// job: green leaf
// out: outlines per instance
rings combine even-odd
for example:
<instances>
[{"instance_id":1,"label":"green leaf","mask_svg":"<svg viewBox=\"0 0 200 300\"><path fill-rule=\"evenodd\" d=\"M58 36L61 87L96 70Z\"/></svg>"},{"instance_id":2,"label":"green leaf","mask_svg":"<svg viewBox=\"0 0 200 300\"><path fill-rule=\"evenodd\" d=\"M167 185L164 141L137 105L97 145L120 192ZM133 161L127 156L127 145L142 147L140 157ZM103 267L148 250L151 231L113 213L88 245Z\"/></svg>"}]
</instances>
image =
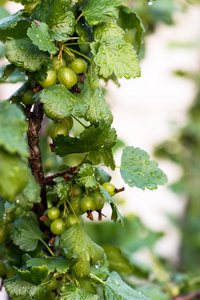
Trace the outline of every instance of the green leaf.
<instances>
[{"instance_id":1,"label":"green leaf","mask_svg":"<svg viewBox=\"0 0 200 300\"><path fill-rule=\"evenodd\" d=\"M19 246L19 248L25 251L32 251L36 249L38 244L38 241L41 240L46 237L40 230L38 226L35 224L33 220L26 217L22 217L22 218L17 219L14 224L15 224L14 228L11 233L11 237L14 243L15 244Z\"/></svg>"},{"instance_id":2,"label":"green leaf","mask_svg":"<svg viewBox=\"0 0 200 300\"><path fill-rule=\"evenodd\" d=\"M62 287L61 292L59 299L62 300L94 300L98 300L97 296L89 294L89 293L84 292L81 288L77 286L73 283L67 283Z\"/></svg>"},{"instance_id":3,"label":"green leaf","mask_svg":"<svg viewBox=\"0 0 200 300\"><path fill-rule=\"evenodd\" d=\"M123 76L128 79L131 77L135 78L140 76L140 68L137 57L136 53L132 45L124 42L120 37L112 36L107 36L100 40L91 44L92 53L95 55L94 60L96 64L100 67L99 74L106 78L107 78L114 72L115 75L120 78Z\"/></svg>"},{"instance_id":4,"label":"green leaf","mask_svg":"<svg viewBox=\"0 0 200 300\"><path fill-rule=\"evenodd\" d=\"M150 299L146 297L139 292L133 289L124 282L123 282L121 278L116 272L112 272L108 277L107 281L104 283L104 287L105 299L108 300L118 300L116 299L123 300L150 300Z\"/></svg>"},{"instance_id":5,"label":"green leaf","mask_svg":"<svg viewBox=\"0 0 200 300\"><path fill-rule=\"evenodd\" d=\"M35 71L40 69L42 65L46 63L49 59L49 55L44 52L40 51L38 47L32 43L32 41L28 38L23 38L18 40L12 39L8 40L6 43L7 48L7 52L6 56L9 61L19 67L22 67L30 71Z\"/></svg>"},{"instance_id":6,"label":"green leaf","mask_svg":"<svg viewBox=\"0 0 200 300\"><path fill-rule=\"evenodd\" d=\"M40 21L40 22L44 22L49 25L49 32L51 39L59 41L67 40L72 35L74 31L75 23L75 19L73 14L69 9L71 4L71 0L59 0L61 1L53 0L44 0L43 2L36 7L33 11L33 18Z\"/></svg>"},{"instance_id":7,"label":"green leaf","mask_svg":"<svg viewBox=\"0 0 200 300\"><path fill-rule=\"evenodd\" d=\"M24 12L23 11L19 11L3 19L1 19L0 24L0 30L4 30L9 29L15 27L20 19L24 19L23 16Z\"/></svg>"},{"instance_id":8,"label":"green leaf","mask_svg":"<svg viewBox=\"0 0 200 300\"><path fill-rule=\"evenodd\" d=\"M137 13L133 11L127 7L122 5L121 7L120 5L119 14L118 23L121 28L126 32L128 31L131 30L131 33L132 31L134 37L134 41L133 41L137 49L137 52L139 52L142 40L142 35L145 31L145 29L141 20ZM126 39L126 33L125 34L125 41Z\"/></svg>"},{"instance_id":9,"label":"green leaf","mask_svg":"<svg viewBox=\"0 0 200 300\"><path fill-rule=\"evenodd\" d=\"M162 287L157 285L150 285L148 286L142 286L137 288L137 291L141 292L145 295L149 295L147 296L151 298L149 299L158 300L170 300L171 298L171 297L167 295L167 294L162 291Z\"/></svg>"},{"instance_id":10,"label":"green leaf","mask_svg":"<svg viewBox=\"0 0 200 300\"><path fill-rule=\"evenodd\" d=\"M83 0L82 2L81 0L80 8L87 21L89 25L96 25L102 22L108 21L110 17L117 17L117 7L121 4L119 0L102 0L98 2L99 1L87 0Z\"/></svg>"},{"instance_id":11,"label":"green leaf","mask_svg":"<svg viewBox=\"0 0 200 300\"><path fill-rule=\"evenodd\" d=\"M50 258L31 258L26 261L26 265L29 267L35 267L46 266L48 270L48 273L52 273L56 271L60 273L65 273L68 271L69 267L69 262L66 258L62 257L54 257Z\"/></svg>"},{"instance_id":12,"label":"green leaf","mask_svg":"<svg viewBox=\"0 0 200 300\"><path fill-rule=\"evenodd\" d=\"M13 154L18 153L22 156L28 157L29 154L28 149L27 143L24 137L24 133L27 131L28 127L27 123L25 120L25 116L21 110L14 104L11 105L8 101L4 101L0 102L0 133L1 131L0 138L0 146L4 147L6 150Z\"/></svg>"},{"instance_id":13,"label":"green leaf","mask_svg":"<svg viewBox=\"0 0 200 300\"><path fill-rule=\"evenodd\" d=\"M87 78L85 81L84 85L81 85L81 93L76 96L80 98L80 100L85 102L89 107L89 108L85 117L85 119L91 123L91 124L98 125L98 124L102 118L109 121L110 121L111 124L113 120L113 116L107 104L101 88L99 84L98 75L98 70L94 68L92 64L91 65L88 71Z\"/></svg>"},{"instance_id":14,"label":"green leaf","mask_svg":"<svg viewBox=\"0 0 200 300\"><path fill-rule=\"evenodd\" d=\"M96 40L97 41L107 37L114 36L118 37L122 39L123 39L125 33L124 32L122 28L118 26L115 22L111 20L112 21L105 22L98 25L94 27L94 40Z\"/></svg>"},{"instance_id":15,"label":"green leaf","mask_svg":"<svg viewBox=\"0 0 200 300\"><path fill-rule=\"evenodd\" d=\"M133 276L147 279L153 270L147 265L143 263L132 258L132 255L130 251L130 255L124 251L122 251L120 247L115 246L111 245L103 245L104 250L106 254L107 258L109 262L109 269L112 273L112 271L116 271L117 273L130 275L132 274Z\"/></svg>"},{"instance_id":16,"label":"green leaf","mask_svg":"<svg viewBox=\"0 0 200 300\"><path fill-rule=\"evenodd\" d=\"M32 267L31 269L27 270L21 270L16 267L13 267L14 270L16 274L17 274L24 280L33 284L37 285L41 284L42 281L46 278L48 274L48 270L46 266L38 266L36 267Z\"/></svg>"},{"instance_id":17,"label":"green leaf","mask_svg":"<svg viewBox=\"0 0 200 300\"><path fill-rule=\"evenodd\" d=\"M71 115L71 113L78 117L84 117L88 108L88 105L82 101L68 90L67 88L60 84L57 84L42 90L37 96L38 99L38 96L43 103L45 105L43 106L45 114L51 119L57 120L61 120Z\"/></svg>"},{"instance_id":18,"label":"green leaf","mask_svg":"<svg viewBox=\"0 0 200 300\"><path fill-rule=\"evenodd\" d=\"M112 209L112 213L111 220L113 220L115 223L118 219L122 226L124 225L122 217L116 205L113 200L113 199L104 187L100 185L99 187L100 189L101 194L102 194L105 200L106 201L110 203Z\"/></svg>"},{"instance_id":19,"label":"green leaf","mask_svg":"<svg viewBox=\"0 0 200 300\"><path fill-rule=\"evenodd\" d=\"M46 285L35 285L22 279L19 275L16 275L10 279L4 280L4 286L7 293L12 297L25 297L28 295L37 299L46 289Z\"/></svg>"},{"instance_id":20,"label":"green leaf","mask_svg":"<svg viewBox=\"0 0 200 300\"><path fill-rule=\"evenodd\" d=\"M64 156L68 154L75 153L89 153L89 159L95 164L100 163L102 157L105 164L113 169L115 168L114 162L112 156L111 148L115 145L116 137L116 132L114 128L110 128L111 126L110 122L101 120L99 127L91 126L83 131L80 136L80 138L74 138L66 136L58 136L55 141L56 148L55 149L55 153L61 156ZM112 160L106 159L111 156Z\"/></svg>"},{"instance_id":21,"label":"green leaf","mask_svg":"<svg viewBox=\"0 0 200 300\"><path fill-rule=\"evenodd\" d=\"M27 34L33 43L34 44L41 50L43 51L47 51L51 54L55 55L59 49L59 48L56 47L50 38L50 36L48 30L49 29L47 24L42 22L38 22L39 25L37 25L33 22L30 28L28 29Z\"/></svg>"},{"instance_id":22,"label":"green leaf","mask_svg":"<svg viewBox=\"0 0 200 300\"><path fill-rule=\"evenodd\" d=\"M88 54L90 51L90 45L88 44L84 44L84 42L92 42L93 40L93 30L91 26L90 27L86 21L85 23L82 19L80 20L79 20L76 26L76 33L78 34L79 38L78 40L79 46L80 49L83 54L88 55Z\"/></svg>"},{"instance_id":23,"label":"green leaf","mask_svg":"<svg viewBox=\"0 0 200 300\"><path fill-rule=\"evenodd\" d=\"M5 212L5 199L3 199L0 195L0 222L2 220Z\"/></svg>"},{"instance_id":24,"label":"green leaf","mask_svg":"<svg viewBox=\"0 0 200 300\"><path fill-rule=\"evenodd\" d=\"M27 30L30 25L30 21L26 18L24 17L27 17L27 13L26 13L22 11L19 11L5 18L0 20L0 40L5 42L8 37L21 38L22 38L26 36L26 32Z\"/></svg>"},{"instance_id":25,"label":"green leaf","mask_svg":"<svg viewBox=\"0 0 200 300\"><path fill-rule=\"evenodd\" d=\"M110 174L107 173L102 167L98 166L99 167L95 167L95 177L96 179L101 185L106 182L110 182L111 178Z\"/></svg>"},{"instance_id":26,"label":"green leaf","mask_svg":"<svg viewBox=\"0 0 200 300\"><path fill-rule=\"evenodd\" d=\"M157 185L164 185L167 181L167 176L162 170L158 168L158 163L149 159L148 153L138 148L127 146L123 151L121 162L121 167L120 169L121 175L125 183L126 183L131 187L135 186L143 190L145 189L145 187L152 190L157 188Z\"/></svg>"},{"instance_id":27,"label":"green leaf","mask_svg":"<svg viewBox=\"0 0 200 300\"><path fill-rule=\"evenodd\" d=\"M49 26L50 29L49 32L51 38L57 41L64 41L68 40L73 33L74 32L75 24L75 19L74 14L70 11L64 12L64 16L63 13L63 6L62 9L62 15L59 15L59 19L52 23L54 24ZM62 3L66 4L66 1L62 1Z\"/></svg>"},{"instance_id":28,"label":"green leaf","mask_svg":"<svg viewBox=\"0 0 200 300\"><path fill-rule=\"evenodd\" d=\"M3 71L3 79L7 79L10 75L12 75L16 68L17 67L13 64L8 64Z\"/></svg>"},{"instance_id":29,"label":"green leaf","mask_svg":"<svg viewBox=\"0 0 200 300\"><path fill-rule=\"evenodd\" d=\"M22 210L28 211L32 208L33 204L41 201L40 194L40 186L36 183L34 178L30 170L29 169L28 179L28 183L22 192L22 193L19 194L17 198L17 205L18 205L24 209Z\"/></svg>"},{"instance_id":30,"label":"green leaf","mask_svg":"<svg viewBox=\"0 0 200 300\"><path fill-rule=\"evenodd\" d=\"M95 178L94 175L94 170L92 166L93 165L87 164L83 164L80 168L80 170L77 175L76 182L82 186L85 186L87 188L95 188L97 183Z\"/></svg>"},{"instance_id":31,"label":"green leaf","mask_svg":"<svg viewBox=\"0 0 200 300\"><path fill-rule=\"evenodd\" d=\"M106 280L110 272L109 271L109 263L106 257L106 255L104 255L104 259L100 266L97 269L96 266L91 266L90 274L94 275L100 279L102 280Z\"/></svg>"},{"instance_id":32,"label":"green leaf","mask_svg":"<svg viewBox=\"0 0 200 300\"><path fill-rule=\"evenodd\" d=\"M28 166L27 162L21 159L18 155L10 154L2 150L0 150L0 170L1 168L0 177L0 195L12 203L15 199L16 194L17 195L21 192L28 182Z\"/></svg>"},{"instance_id":33,"label":"green leaf","mask_svg":"<svg viewBox=\"0 0 200 300\"><path fill-rule=\"evenodd\" d=\"M85 276L89 273L90 269L90 262L95 265L99 263L103 258L104 253L102 248L93 242L79 224L73 226L62 234L60 238L60 246L61 248L64 252L66 257L69 258L77 258L78 261L75 263L74 267L76 267L76 269L80 269L80 273L79 276L83 278L83 273Z\"/></svg>"},{"instance_id":34,"label":"green leaf","mask_svg":"<svg viewBox=\"0 0 200 300\"><path fill-rule=\"evenodd\" d=\"M64 200L66 200L68 198L71 191L71 184L69 182L65 181L60 181L62 182L58 182L54 187L54 190L57 194L59 198L59 199Z\"/></svg>"}]
</instances>

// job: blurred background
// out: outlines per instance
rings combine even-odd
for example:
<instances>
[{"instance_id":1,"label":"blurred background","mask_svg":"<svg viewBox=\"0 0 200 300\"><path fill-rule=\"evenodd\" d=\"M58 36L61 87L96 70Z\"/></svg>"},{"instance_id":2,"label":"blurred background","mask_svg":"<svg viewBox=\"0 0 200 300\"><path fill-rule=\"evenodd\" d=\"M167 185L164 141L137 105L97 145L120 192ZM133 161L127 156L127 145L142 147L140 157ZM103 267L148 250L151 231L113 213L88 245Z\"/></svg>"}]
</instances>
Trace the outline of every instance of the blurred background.
<instances>
[{"instance_id":1,"label":"blurred background","mask_svg":"<svg viewBox=\"0 0 200 300\"><path fill-rule=\"evenodd\" d=\"M153 191L132 189L126 186L124 193L115 196L121 212L126 218L123 231L118 227L114 228L106 223L96 224L86 226L89 233L98 243L106 245L107 240L117 247L112 249L117 257L116 248L126 252L134 253L134 258L142 262L152 265L152 255L158 256L162 262L167 262L175 270L196 274L200 265L199 252L200 246L200 149L200 1L172 0L159 0L147 3L147 0L127 1L123 3L130 3L141 18L146 30L143 36L143 43L139 55L142 74L138 79L119 79L120 88L112 82L108 82L106 96L114 116L113 126L117 131L119 139L115 154L116 164L119 165L122 152L122 146L127 145L141 148L150 154L151 159L158 161L160 168L168 175L168 184ZM20 87L20 83L16 84L1 83L0 88L0 100L6 100ZM20 4L8 1L3 4L0 10L0 19L22 8ZM112 173L112 182L119 188L125 185L118 171ZM104 240L94 234L98 227L105 226L105 231L107 235ZM126 30L126 40L134 43L134 31L130 28ZM6 61L3 57L0 61L1 67L5 66ZM0 299L3 300L4 295L3 290L0 294ZM161 296L157 296L153 300L161 300ZM111 236L116 236L112 242Z\"/></svg>"}]
</instances>

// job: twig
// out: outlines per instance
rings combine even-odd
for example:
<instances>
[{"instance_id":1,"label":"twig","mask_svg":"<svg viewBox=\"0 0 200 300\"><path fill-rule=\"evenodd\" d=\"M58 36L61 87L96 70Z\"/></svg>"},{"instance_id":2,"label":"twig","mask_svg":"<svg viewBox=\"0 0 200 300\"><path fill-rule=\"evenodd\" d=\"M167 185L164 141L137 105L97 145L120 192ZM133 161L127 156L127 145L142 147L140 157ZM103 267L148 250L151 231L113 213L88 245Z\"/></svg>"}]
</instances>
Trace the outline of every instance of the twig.
<instances>
[{"instance_id":1,"label":"twig","mask_svg":"<svg viewBox=\"0 0 200 300\"><path fill-rule=\"evenodd\" d=\"M76 169L78 168L75 167L73 167L66 170L62 171L61 171L47 177L45 177L44 181L45 185L49 185L53 184L53 179L54 179L61 176L65 176L67 174L75 174Z\"/></svg>"},{"instance_id":2,"label":"twig","mask_svg":"<svg viewBox=\"0 0 200 300\"><path fill-rule=\"evenodd\" d=\"M123 188L118 188L120 189L115 188L115 193L117 193L121 192L125 190L125 187L121 187Z\"/></svg>"},{"instance_id":3,"label":"twig","mask_svg":"<svg viewBox=\"0 0 200 300\"><path fill-rule=\"evenodd\" d=\"M173 300L189 300L196 299L200 299L200 290L198 290L184 295L180 295L173 298Z\"/></svg>"}]
</instances>

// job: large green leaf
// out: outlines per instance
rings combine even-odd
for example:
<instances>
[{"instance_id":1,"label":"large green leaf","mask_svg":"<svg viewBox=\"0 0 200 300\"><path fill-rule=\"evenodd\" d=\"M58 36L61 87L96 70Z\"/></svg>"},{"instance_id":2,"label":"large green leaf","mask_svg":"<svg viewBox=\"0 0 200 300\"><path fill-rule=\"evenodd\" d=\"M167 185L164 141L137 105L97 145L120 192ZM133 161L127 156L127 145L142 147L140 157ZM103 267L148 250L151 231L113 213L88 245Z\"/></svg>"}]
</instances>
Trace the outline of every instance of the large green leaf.
<instances>
[{"instance_id":1,"label":"large green leaf","mask_svg":"<svg viewBox=\"0 0 200 300\"><path fill-rule=\"evenodd\" d=\"M38 92L37 98L39 97L42 102L43 102L44 106L43 106L45 114L51 119L58 120L68 117L73 113L73 114L78 117L84 117L88 108L88 105L82 101L68 90L67 88L60 84L57 84L44 89L39 93Z\"/></svg>"},{"instance_id":2,"label":"large green leaf","mask_svg":"<svg viewBox=\"0 0 200 300\"><path fill-rule=\"evenodd\" d=\"M123 220L121 215L116 205L113 200L113 199L104 187L100 185L100 187L99 185L100 191L103 196L105 200L105 201L109 202L112 209L111 221L112 219L115 223L118 219L122 226L124 225Z\"/></svg>"},{"instance_id":3,"label":"large green leaf","mask_svg":"<svg viewBox=\"0 0 200 300\"><path fill-rule=\"evenodd\" d=\"M46 237L41 231L34 221L33 220L26 217L22 217L22 218L17 219L14 224L15 224L11 234L11 237L14 243L15 244L19 246L19 248L25 251L32 251L36 249L38 244L38 241L41 240Z\"/></svg>"},{"instance_id":4,"label":"large green leaf","mask_svg":"<svg viewBox=\"0 0 200 300\"><path fill-rule=\"evenodd\" d=\"M73 226L62 234L60 238L60 246L63 251L65 256L68 258L74 258L78 259L74 266L77 271L78 269L79 276L81 277L85 276L89 273L90 269L90 262L95 265L99 264L100 262L103 258L103 249L92 241L83 229L79 224Z\"/></svg>"},{"instance_id":5,"label":"large green leaf","mask_svg":"<svg viewBox=\"0 0 200 300\"><path fill-rule=\"evenodd\" d=\"M42 294L43 294L46 289L46 285L36 285L26 281L22 279L19 275L14 275L16 276L12 277L11 278L4 281L4 286L7 293L12 297L25 297L28 295L37 299ZM44 282L46 280L45 278Z\"/></svg>"},{"instance_id":6,"label":"large green leaf","mask_svg":"<svg viewBox=\"0 0 200 300\"><path fill-rule=\"evenodd\" d=\"M136 47L137 48L137 52L139 52L142 41L142 34L144 33L145 29L140 18L137 14L137 13L133 11L127 7L122 5L121 7L120 5L119 14L118 23L121 28L125 31L125 41L126 39L126 33L131 30L132 33L134 38L133 43Z\"/></svg>"},{"instance_id":7,"label":"large green leaf","mask_svg":"<svg viewBox=\"0 0 200 300\"><path fill-rule=\"evenodd\" d=\"M94 170L92 166L93 165L87 164L83 164L80 168L80 170L77 175L76 182L82 186L85 186L87 188L95 188L96 184L97 184L96 180L94 176Z\"/></svg>"},{"instance_id":8,"label":"large green leaf","mask_svg":"<svg viewBox=\"0 0 200 300\"><path fill-rule=\"evenodd\" d=\"M27 34L33 43L34 44L41 50L43 51L47 51L51 54L55 55L59 49L56 47L50 38L50 36L48 31L49 29L47 24L42 22L38 22L38 25L37 25L33 22L30 28L28 29Z\"/></svg>"},{"instance_id":9,"label":"large green leaf","mask_svg":"<svg viewBox=\"0 0 200 300\"><path fill-rule=\"evenodd\" d=\"M106 36L100 40L91 44L92 52L95 55L94 60L96 64L100 67L99 74L106 78L107 78L114 72L115 75L120 78L124 76L124 77L128 79L131 77L135 78L140 76L141 73L136 53L132 45L124 42L124 40L119 37L113 36Z\"/></svg>"},{"instance_id":10,"label":"large green leaf","mask_svg":"<svg viewBox=\"0 0 200 300\"><path fill-rule=\"evenodd\" d=\"M112 21L105 22L98 25L94 27L94 40L98 40L97 41L107 37L114 36L118 37L122 39L123 39L124 35L124 32L122 28L118 26L115 22L111 20Z\"/></svg>"},{"instance_id":11,"label":"large green leaf","mask_svg":"<svg viewBox=\"0 0 200 300\"><path fill-rule=\"evenodd\" d=\"M104 0L98 1L88 0L85 0L81 1L80 9L82 10L83 14L87 21L89 25L96 25L99 23L107 21L110 17L117 17L117 7L121 4L119 0Z\"/></svg>"},{"instance_id":12,"label":"large green leaf","mask_svg":"<svg viewBox=\"0 0 200 300\"><path fill-rule=\"evenodd\" d=\"M5 40L9 37L19 38L22 38L26 36L26 32L29 26L30 26L30 22L27 17L27 13L22 11L19 11L3 19L1 19L0 24L0 40L3 41L7 41Z\"/></svg>"},{"instance_id":13,"label":"large green leaf","mask_svg":"<svg viewBox=\"0 0 200 300\"><path fill-rule=\"evenodd\" d=\"M112 272L108 277L107 281L104 283L104 287L105 299L108 300L150 300L150 299L146 297L139 292L133 289L124 282L123 282L121 278L116 272Z\"/></svg>"},{"instance_id":14,"label":"large green leaf","mask_svg":"<svg viewBox=\"0 0 200 300\"><path fill-rule=\"evenodd\" d=\"M47 277L48 271L47 267L45 266L36 266L38 267L33 267L27 270L21 270L16 267L13 267L16 274L17 274L24 280L33 284L37 285L41 284L42 281Z\"/></svg>"},{"instance_id":15,"label":"large green leaf","mask_svg":"<svg viewBox=\"0 0 200 300\"><path fill-rule=\"evenodd\" d=\"M32 208L33 204L41 201L40 194L40 186L36 183L34 178L29 169L28 179L28 183L22 192L18 195L17 200L17 205L24 209L22 210L28 211Z\"/></svg>"},{"instance_id":16,"label":"large green leaf","mask_svg":"<svg viewBox=\"0 0 200 300\"><path fill-rule=\"evenodd\" d=\"M87 79L85 81L84 85L81 85L81 93L76 96L78 97L88 105L89 105L89 108L85 117L91 124L93 124L97 125L102 118L111 122L111 124L113 120L113 116L107 104L101 88L99 84L98 75L98 70L93 67L92 63L90 67L89 67Z\"/></svg>"},{"instance_id":17,"label":"large green leaf","mask_svg":"<svg viewBox=\"0 0 200 300\"><path fill-rule=\"evenodd\" d=\"M0 24L0 30L4 30L12 28L16 26L19 20L24 19L23 15L24 13L23 11L19 11L3 19L1 19Z\"/></svg>"},{"instance_id":18,"label":"large green leaf","mask_svg":"<svg viewBox=\"0 0 200 300\"><path fill-rule=\"evenodd\" d=\"M71 0L44 0L43 2L36 7L33 11L33 17L37 20L44 22L49 25L49 32L51 39L59 41L67 40L73 33L74 32L75 20L73 13L69 10L71 4Z\"/></svg>"},{"instance_id":19,"label":"large green leaf","mask_svg":"<svg viewBox=\"0 0 200 300\"><path fill-rule=\"evenodd\" d=\"M76 31L79 37L78 41L79 43L79 47L82 53L86 55L90 52L90 45L86 43L88 42L92 42L93 40L93 30L92 26L89 26L88 23L83 21L83 19L81 19L76 25Z\"/></svg>"},{"instance_id":20,"label":"large green leaf","mask_svg":"<svg viewBox=\"0 0 200 300\"><path fill-rule=\"evenodd\" d=\"M27 70L31 71L35 71L40 69L43 64L48 61L50 55L44 52L40 51L38 47L32 43L32 41L28 38L22 38L24 39L14 40L16 39L11 39L6 42L7 52L6 56L9 61L17 66L22 67Z\"/></svg>"},{"instance_id":21,"label":"large green leaf","mask_svg":"<svg viewBox=\"0 0 200 300\"><path fill-rule=\"evenodd\" d=\"M65 273L68 271L69 267L69 262L66 258L62 257L43 258L31 258L31 257L26 261L26 265L29 267L35 267L46 266L48 270L48 273L54 272L56 271L60 273Z\"/></svg>"},{"instance_id":22,"label":"large green leaf","mask_svg":"<svg viewBox=\"0 0 200 300\"><path fill-rule=\"evenodd\" d=\"M99 127L91 126L83 131L80 136L80 138L74 138L66 136L61 135L56 138L55 143L56 147L55 149L55 153L61 156L64 156L68 154L75 153L88 153L90 160L95 164L100 163L102 157L105 164L113 169L115 168L114 160L113 160L111 148L115 145L116 139L116 132L114 128L110 128L111 126L110 122L101 120Z\"/></svg>"},{"instance_id":23,"label":"large green leaf","mask_svg":"<svg viewBox=\"0 0 200 300\"><path fill-rule=\"evenodd\" d=\"M2 150L0 150L0 170L1 168L0 177L0 195L10 202L14 201L16 195L17 195L21 192L28 182L28 166L27 162L21 159L18 155L10 154Z\"/></svg>"},{"instance_id":24,"label":"large green leaf","mask_svg":"<svg viewBox=\"0 0 200 300\"><path fill-rule=\"evenodd\" d=\"M98 300L97 296L89 294L85 292L79 287L77 286L73 283L67 283L62 287L61 292L59 299L62 300L94 300Z\"/></svg>"},{"instance_id":25,"label":"large green leaf","mask_svg":"<svg viewBox=\"0 0 200 300\"><path fill-rule=\"evenodd\" d=\"M28 153L28 148L24 135L28 128L27 122L25 120L25 116L21 110L14 104L11 105L8 101L3 101L1 102L0 103L0 146L4 147L7 151L13 154L18 153L22 156L28 157L29 151Z\"/></svg>"},{"instance_id":26,"label":"large green leaf","mask_svg":"<svg viewBox=\"0 0 200 300\"><path fill-rule=\"evenodd\" d=\"M143 190L145 189L145 187L152 190L157 188L157 185L164 185L167 181L167 176L162 170L158 168L158 163L148 159L150 158L147 152L138 148L127 146L123 151L121 162L121 166L120 171L123 179L130 187L134 187L134 186Z\"/></svg>"}]
</instances>

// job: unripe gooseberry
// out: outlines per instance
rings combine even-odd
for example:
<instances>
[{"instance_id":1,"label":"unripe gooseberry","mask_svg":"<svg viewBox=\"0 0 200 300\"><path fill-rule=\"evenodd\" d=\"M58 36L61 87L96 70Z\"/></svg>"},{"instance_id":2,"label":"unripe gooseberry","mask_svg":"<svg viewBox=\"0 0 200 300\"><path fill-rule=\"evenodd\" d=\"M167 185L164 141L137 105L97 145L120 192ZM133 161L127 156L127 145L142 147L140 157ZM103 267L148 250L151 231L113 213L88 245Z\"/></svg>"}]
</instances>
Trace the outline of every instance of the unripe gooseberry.
<instances>
[{"instance_id":1,"label":"unripe gooseberry","mask_svg":"<svg viewBox=\"0 0 200 300\"><path fill-rule=\"evenodd\" d=\"M44 79L46 80L40 81L37 82L44 88L46 88L53 85L57 83L57 74L56 70L55 70L51 68L49 68L47 72L47 77Z\"/></svg>"},{"instance_id":2,"label":"unripe gooseberry","mask_svg":"<svg viewBox=\"0 0 200 300\"><path fill-rule=\"evenodd\" d=\"M52 60L53 66L52 64L53 69L57 71L61 68L64 67L62 68L66 67L66 63L65 59L61 58L63 59L59 59L58 57L54 57Z\"/></svg>"},{"instance_id":3,"label":"unripe gooseberry","mask_svg":"<svg viewBox=\"0 0 200 300\"><path fill-rule=\"evenodd\" d=\"M76 58L71 64L71 67L74 72L78 74L82 73L86 73L87 69L87 63L84 59L80 58Z\"/></svg>"},{"instance_id":4,"label":"unripe gooseberry","mask_svg":"<svg viewBox=\"0 0 200 300\"><path fill-rule=\"evenodd\" d=\"M111 197L115 195L116 194L115 190L115 186L112 184L108 182L106 182L102 184L102 187L104 187L108 193L109 193Z\"/></svg>"},{"instance_id":5,"label":"unripe gooseberry","mask_svg":"<svg viewBox=\"0 0 200 300\"><path fill-rule=\"evenodd\" d=\"M61 68L60 70L59 68L58 75L58 79L59 83L63 84L63 85L69 89L71 89L77 82L77 77L76 73L72 70L68 68Z\"/></svg>"},{"instance_id":6,"label":"unripe gooseberry","mask_svg":"<svg viewBox=\"0 0 200 300\"><path fill-rule=\"evenodd\" d=\"M54 123L51 128L50 131L50 135L53 140L59 135L61 135L61 134L65 136L68 134L68 130L66 126L62 123L60 122L56 122L58 123Z\"/></svg>"}]
</instances>

